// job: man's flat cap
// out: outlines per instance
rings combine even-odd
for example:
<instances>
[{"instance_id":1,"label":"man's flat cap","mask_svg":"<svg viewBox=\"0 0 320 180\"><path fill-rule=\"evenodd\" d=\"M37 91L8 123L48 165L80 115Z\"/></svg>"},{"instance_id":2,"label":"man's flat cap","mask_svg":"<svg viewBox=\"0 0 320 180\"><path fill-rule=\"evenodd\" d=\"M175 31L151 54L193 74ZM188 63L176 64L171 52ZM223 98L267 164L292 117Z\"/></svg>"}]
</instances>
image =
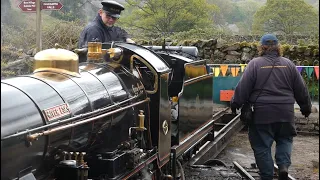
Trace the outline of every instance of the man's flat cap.
<instances>
[{"instance_id":1,"label":"man's flat cap","mask_svg":"<svg viewBox=\"0 0 320 180\"><path fill-rule=\"evenodd\" d=\"M118 18L120 17L121 11L125 9L124 6L119 3L115 1L105 1L105 0L101 2L102 6L103 6L102 9L106 11L108 14L108 15L113 17Z\"/></svg>"}]
</instances>

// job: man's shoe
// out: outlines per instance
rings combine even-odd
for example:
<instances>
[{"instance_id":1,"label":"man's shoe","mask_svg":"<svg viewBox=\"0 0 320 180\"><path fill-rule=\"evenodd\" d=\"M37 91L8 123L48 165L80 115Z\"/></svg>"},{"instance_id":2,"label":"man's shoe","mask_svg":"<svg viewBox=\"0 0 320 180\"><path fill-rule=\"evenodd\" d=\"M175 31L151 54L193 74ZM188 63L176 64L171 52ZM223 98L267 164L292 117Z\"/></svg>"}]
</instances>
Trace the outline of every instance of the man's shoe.
<instances>
[{"instance_id":1,"label":"man's shoe","mask_svg":"<svg viewBox=\"0 0 320 180\"><path fill-rule=\"evenodd\" d=\"M282 165L279 166L278 176L278 180L288 180L289 179L288 176L288 168L286 166Z\"/></svg>"}]
</instances>

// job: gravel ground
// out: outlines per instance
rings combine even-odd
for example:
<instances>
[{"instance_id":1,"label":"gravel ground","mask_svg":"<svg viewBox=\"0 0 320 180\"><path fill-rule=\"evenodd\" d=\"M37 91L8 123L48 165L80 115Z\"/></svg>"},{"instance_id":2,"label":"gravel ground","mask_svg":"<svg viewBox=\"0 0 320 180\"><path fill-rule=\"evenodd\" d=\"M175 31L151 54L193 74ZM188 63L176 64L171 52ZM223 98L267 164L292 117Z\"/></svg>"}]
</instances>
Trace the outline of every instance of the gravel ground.
<instances>
[{"instance_id":1,"label":"gravel ground","mask_svg":"<svg viewBox=\"0 0 320 180\"><path fill-rule=\"evenodd\" d=\"M319 136L302 136L298 135L298 136L294 138L292 156L291 155L292 160L292 164L289 170L289 172L294 178L304 180L315 180L319 179ZM222 160L228 164L232 164L232 161L236 161L244 167L250 167L251 163L255 162L254 156L249 143L247 133L245 132L240 132L238 135L233 137L232 141L217 158ZM274 146L273 148L273 157L274 155Z\"/></svg>"}]
</instances>

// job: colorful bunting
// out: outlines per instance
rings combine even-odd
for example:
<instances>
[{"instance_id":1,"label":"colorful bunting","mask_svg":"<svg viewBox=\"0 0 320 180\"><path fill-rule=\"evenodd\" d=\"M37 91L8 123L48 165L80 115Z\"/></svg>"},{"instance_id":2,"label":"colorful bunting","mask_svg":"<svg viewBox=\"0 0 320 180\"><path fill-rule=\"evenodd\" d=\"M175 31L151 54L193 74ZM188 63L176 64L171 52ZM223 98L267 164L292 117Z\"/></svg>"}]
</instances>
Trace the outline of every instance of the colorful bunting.
<instances>
[{"instance_id":1,"label":"colorful bunting","mask_svg":"<svg viewBox=\"0 0 320 180\"><path fill-rule=\"evenodd\" d=\"M240 68L238 67L232 67L230 68L232 76L235 77L237 76Z\"/></svg>"},{"instance_id":2,"label":"colorful bunting","mask_svg":"<svg viewBox=\"0 0 320 180\"><path fill-rule=\"evenodd\" d=\"M319 66L315 66L314 68L315 74L317 79L319 79Z\"/></svg>"},{"instance_id":3,"label":"colorful bunting","mask_svg":"<svg viewBox=\"0 0 320 180\"><path fill-rule=\"evenodd\" d=\"M301 73L303 69L303 67L301 66L296 66L297 70Z\"/></svg>"},{"instance_id":4,"label":"colorful bunting","mask_svg":"<svg viewBox=\"0 0 320 180\"><path fill-rule=\"evenodd\" d=\"M218 77L220 73L220 68L218 67L213 67L212 69L215 77Z\"/></svg>"},{"instance_id":5,"label":"colorful bunting","mask_svg":"<svg viewBox=\"0 0 320 180\"><path fill-rule=\"evenodd\" d=\"M248 64L240 64L241 70L241 72L243 72L245 68L245 66Z\"/></svg>"},{"instance_id":6,"label":"colorful bunting","mask_svg":"<svg viewBox=\"0 0 320 180\"><path fill-rule=\"evenodd\" d=\"M310 77L311 79L311 76L313 72L314 68L312 67L306 67L306 73L309 79Z\"/></svg>"},{"instance_id":7,"label":"colorful bunting","mask_svg":"<svg viewBox=\"0 0 320 180\"><path fill-rule=\"evenodd\" d=\"M228 65L220 65L221 71L223 76L225 76L228 69Z\"/></svg>"},{"instance_id":8,"label":"colorful bunting","mask_svg":"<svg viewBox=\"0 0 320 180\"><path fill-rule=\"evenodd\" d=\"M306 74L309 77L307 78L311 78L313 73L314 73L317 79L319 79L319 66L296 66L296 67L300 74L301 73L305 70ZM212 67L212 71L215 77L218 77L220 74L221 71L222 76L226 76L226 74L228 70L228 65L224 64L221 64L220 67L216 66L217 67ZM238 76L239 72L239 69L242 73L247 65L248 64L240 64L239 63L240 67L230 67L230 72L231 70L232 77L234 77Z\"/></svg>"}]
</instances>

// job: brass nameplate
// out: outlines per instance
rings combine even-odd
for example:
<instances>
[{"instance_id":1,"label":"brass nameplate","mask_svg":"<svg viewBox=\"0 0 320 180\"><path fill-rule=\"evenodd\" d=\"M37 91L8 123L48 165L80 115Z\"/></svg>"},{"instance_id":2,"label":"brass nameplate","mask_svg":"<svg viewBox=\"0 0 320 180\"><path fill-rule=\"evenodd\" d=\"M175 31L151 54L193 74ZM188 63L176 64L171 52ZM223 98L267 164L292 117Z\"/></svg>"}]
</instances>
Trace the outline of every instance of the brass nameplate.
<instances>
[{"instance_id":1,"label":"brass nameplate","mask_svg":"<svg viewBox=\"0 0 320 180\"><path fill-rule=\"evenodd\" d=\"M46 120L51 121L59 118L70 114L70 110L67 104L65 103L60 105L59 105L43 110L44 114L46 118Z\"/></svg>"}]
</instances>

